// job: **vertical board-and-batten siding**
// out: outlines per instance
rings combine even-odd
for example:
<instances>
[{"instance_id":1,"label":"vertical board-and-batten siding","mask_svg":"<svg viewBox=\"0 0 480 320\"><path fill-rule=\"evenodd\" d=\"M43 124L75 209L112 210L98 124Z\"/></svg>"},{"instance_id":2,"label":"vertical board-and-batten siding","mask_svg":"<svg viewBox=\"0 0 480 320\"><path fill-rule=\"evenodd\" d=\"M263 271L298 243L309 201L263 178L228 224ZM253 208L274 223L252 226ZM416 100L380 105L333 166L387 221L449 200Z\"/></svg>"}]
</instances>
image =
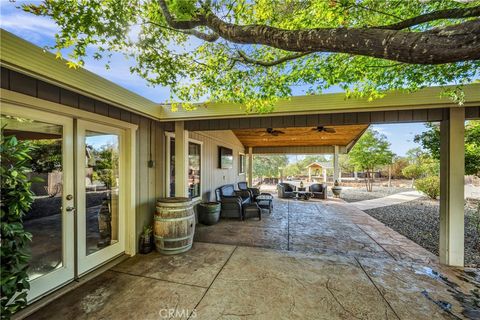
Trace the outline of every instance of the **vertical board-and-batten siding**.
<instances>
[{"instance_id":1,"label":"vertical board-and-batten siding","mask_svg":"<svg viewBox=\"0 0 480 320\"><path fill-rule=\"evenodd\" d=\"M168 125L131 112L82 95L33 78L29 76L1 67L1 88L17 92L52 102L117 119L138 125L136 136L136 205L136 229L137 239L142 230L144 225L152 223L156 199L164 193L164 127ZM150 144L151 146L152 158L156 163L152 169L147 166L150 155Z\"/></svg>"},{"instance_id":2,"label":"vertical board-and-batten siding","mask_svg":"<svg viewBox=\"0 0 480 320\"><path fill-rule=\"evenodd\" d=\"M206 132L198 131L193 131L189 132L189 137L203 142L202 149L203 156L201 160L203 161L202 168L201 179L202 197L203 201L215 201L215 189L222 185L229 184L235 184L241 181L246 181L246 173L239 174L239 153L245 153L244 147L232 131L227 131L210 131ZM226 147L233 150L233 168L229 169L220 169L218 166L218 146Z\"/></svg>"}]
</instances>

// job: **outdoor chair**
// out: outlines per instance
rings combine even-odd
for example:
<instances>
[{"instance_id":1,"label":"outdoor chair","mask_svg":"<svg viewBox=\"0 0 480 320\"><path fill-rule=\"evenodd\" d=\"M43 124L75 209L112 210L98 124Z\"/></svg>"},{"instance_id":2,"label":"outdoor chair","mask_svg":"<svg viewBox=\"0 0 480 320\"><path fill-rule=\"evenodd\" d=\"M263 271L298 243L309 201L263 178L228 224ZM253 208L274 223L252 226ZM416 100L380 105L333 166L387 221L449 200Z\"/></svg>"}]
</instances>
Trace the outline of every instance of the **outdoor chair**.
<instances>
[{"instance_id":1,"label":"outdoor chair","mask_svg":"<svg viewBox=\"0 0 480 320\"><path fill-rule=\"evenodd\" d=\"M239 182L238 185L238 189L242 191L248 191L250 194L252 202L253 201L255 200L258 195L260 195L260 189L258 188L248 187L247 183L245 182Z\"/></svg>"},{"instance_id":2,"label":"outdoor chair","mask_svg":"<svg viewBox=\"0 0 480 320\"><path fill-rule=\"evenodd\" d=\"M277 186L278 197L281 198L291 198L295 197L295 194L296 188L294 185L287 183L279 183Z\"/></svg>"},{"instance_id":3,"label":"outdoor chair","mask_svg":"<svg viewBox=\"0 0 480 320\"><path fill-rule=\"evenodd\" d=\"M311 185L310 184L309 190L312 194L312 197L315 198L323 199L327 199L327 185L325 184L316 183Z\"/></svg>"},{"instance_id":4,"label":"outdoor chair","mask_svg":"<svg viewBox=\"0 0 480 320\"><path fill-rule=\"evenodd\" d=\"M233 217L242 219L242 206L250 203L250 193L247 191L237 191L234 189L234 185L230 184L219 187L215 190L216 198L217 202L221 202L221 217L225 218L229 218Z\"/></svg>"}]
</instances>

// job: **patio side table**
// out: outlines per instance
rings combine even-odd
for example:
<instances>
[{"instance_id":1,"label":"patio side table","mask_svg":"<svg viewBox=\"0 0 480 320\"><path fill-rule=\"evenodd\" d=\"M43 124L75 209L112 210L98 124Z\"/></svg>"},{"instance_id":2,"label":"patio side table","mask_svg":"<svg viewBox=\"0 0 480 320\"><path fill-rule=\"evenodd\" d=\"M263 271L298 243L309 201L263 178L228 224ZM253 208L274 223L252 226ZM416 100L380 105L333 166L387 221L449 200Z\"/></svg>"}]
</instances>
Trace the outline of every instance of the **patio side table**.
<instances>
[{"instance_id":1,"label":"patio side table","mask_svg":"<svg viewBox=\"0 0 480 320\"><path fill-rule=\"evenodd\" d=\"M265 209L269 211L270 214L273 208L273 197L271 194L267 193L262 193L256 197L256 201L258 205L261 209Z\"/></svg>"}]
</instances>

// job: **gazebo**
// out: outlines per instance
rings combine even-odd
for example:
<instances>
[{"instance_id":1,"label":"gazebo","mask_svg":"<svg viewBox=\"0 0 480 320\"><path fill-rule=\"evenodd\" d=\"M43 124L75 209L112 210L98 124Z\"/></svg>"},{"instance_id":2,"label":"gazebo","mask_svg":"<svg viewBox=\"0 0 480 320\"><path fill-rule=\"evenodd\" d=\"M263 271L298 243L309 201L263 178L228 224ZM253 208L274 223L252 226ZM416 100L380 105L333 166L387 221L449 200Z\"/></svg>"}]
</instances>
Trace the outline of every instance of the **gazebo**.
<instances>
[{"instance_id":1,"label":"gazebo","mask_svg":"<svg viewBox=\"0 0 480 320\"><path fill-rule=\"evenodd\" d=\"M327 180L327 169L331 169L333 167L326 163L312 162L314 163L312 163L305 167L308 168L308 180L309 182L313 182L313 176L320 176L319 174L320 170L322 172L323 180L326 184Z\"/></svg>"}]
</instances>

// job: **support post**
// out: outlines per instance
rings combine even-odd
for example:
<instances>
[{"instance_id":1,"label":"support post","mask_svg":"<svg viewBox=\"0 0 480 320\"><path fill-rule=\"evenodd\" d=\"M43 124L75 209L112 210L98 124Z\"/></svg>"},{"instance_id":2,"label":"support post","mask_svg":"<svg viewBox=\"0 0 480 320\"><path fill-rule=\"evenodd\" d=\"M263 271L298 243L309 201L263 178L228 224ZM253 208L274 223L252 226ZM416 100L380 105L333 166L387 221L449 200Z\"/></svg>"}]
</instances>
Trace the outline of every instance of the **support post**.
<instances>
[{"instance_id":1,"label":"support post","mask_svg":"<svg viewBox=\"0 0 480 320\"><path fill-rule=\"evenodd\" d=\"M334 152L333 161L334 169L333 180L334 182L338 180L339 180L339 148L338 146L334 146Z\"/></svg>"},{"instance_id":2,"label":"support post","mask_svg":"<svg viewBox=\"0 0 480 320\"><path fill-rule=\"evenodd\" d=\"M312 182L312 180L311 167L308 167L308 181L311 182Z\"/></svg>"},{"instance_id":3,"label":"support post","mask_svg":"<svg viewBox=\"0 0 480 320\"><path fill-rule=\"evenodd\" d=\"M248 171L247 182L249 187L253 187L253 151L252 147L249 147L248 150Z\"/></svg>"},{"instance_id":4,"label":"support post","mask_svg":"<svg viewBox=\"0 0 480 320\"><path fill-rule=\"evenodd\" d=\"M327 182L327 172L326 168L322 168L323 176L323 180L326 185Z\"/></svg>"},{"instance_id":5,"label":"support post","mask_svg":"<svg viewBox=\"0 0 480 320\"><path fill-rule=\"evenodd\" d=\"M440 242L439 247L440 263L451 266L463 267L464 263L464 170L465 166L464 143L464 136L465 110L462 106L447 109L448 115L446 120L441 121L440 130Z\"/></svg>"},{"instance_id":6,"label":"support post","mask_svg":"<svg viewBox=\"0 0 480 320\"><path fill-rule=\"evenodd\" d=\"M175 197L188 197L188 131L184 129L184 121L176 121L175 124Z\"/></svg>"}]
</instances>

